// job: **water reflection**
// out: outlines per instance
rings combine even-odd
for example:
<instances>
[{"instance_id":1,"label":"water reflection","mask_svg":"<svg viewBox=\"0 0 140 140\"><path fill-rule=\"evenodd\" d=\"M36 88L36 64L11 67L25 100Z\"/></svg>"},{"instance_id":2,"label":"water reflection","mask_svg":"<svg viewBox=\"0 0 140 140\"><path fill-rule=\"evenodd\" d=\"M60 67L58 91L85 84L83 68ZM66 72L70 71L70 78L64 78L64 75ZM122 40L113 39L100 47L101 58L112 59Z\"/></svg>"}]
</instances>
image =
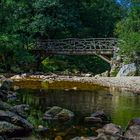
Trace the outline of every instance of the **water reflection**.
<instances>
[{"instance_id":1,"label":"water reflection","mask_svg":"<svg viewBox=\"0 0 140 140\"><path fill-rule=\"evenodd\" d=\"M18 92L20 92L20 98L22 102L30 105L34 108L43 112L49 107L54 106L58 106L69 109L77 114L79 114L85 116L90 114L97 110L103 109L108 115L111 115L112 119L113 122L119 124L125 127L128 121L129 120L134 117L140 117L140 107L139 109L140 103L140 97L132 93L124 92L110 91L106 89L102 88L100 90L94 89L96 90L88 91L81 91L71 90L67 91L63 90L40 90L22 89Z\"/></svg>"}]
</instances>

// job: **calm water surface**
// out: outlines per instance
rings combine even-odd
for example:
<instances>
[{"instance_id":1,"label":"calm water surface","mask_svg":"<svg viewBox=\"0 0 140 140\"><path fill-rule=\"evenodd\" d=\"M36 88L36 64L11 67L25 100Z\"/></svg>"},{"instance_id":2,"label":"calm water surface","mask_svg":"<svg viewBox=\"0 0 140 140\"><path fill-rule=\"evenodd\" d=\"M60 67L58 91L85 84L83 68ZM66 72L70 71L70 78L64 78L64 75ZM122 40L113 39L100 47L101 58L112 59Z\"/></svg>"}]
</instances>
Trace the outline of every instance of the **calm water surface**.
<instances>
[{"instance_id":1,"label":"calm water surface","mask_svg":"<svg viewBox=\"0 0 140 140\"><path fill-rule=\"evenodd\" d=\"M104 110L104 111L107 115L111 116L113 122L122 126L125 127L130 119L136 117L140 117L140 96L136 95L132 93L128 92L110 91L105 88L97 88L99 89L94 89L89 91L87 90L67 90L69 91L63 90L59 90L31 89L20 89L19 92L19 97L23 104L24 103L29 104L36 114L41 111L42 115L48 107L56 106L60 106L61 107L66 108L72 111L76 114L80 116L87 116L96 111L97 110Z\"/></svg>"}]
</instances>

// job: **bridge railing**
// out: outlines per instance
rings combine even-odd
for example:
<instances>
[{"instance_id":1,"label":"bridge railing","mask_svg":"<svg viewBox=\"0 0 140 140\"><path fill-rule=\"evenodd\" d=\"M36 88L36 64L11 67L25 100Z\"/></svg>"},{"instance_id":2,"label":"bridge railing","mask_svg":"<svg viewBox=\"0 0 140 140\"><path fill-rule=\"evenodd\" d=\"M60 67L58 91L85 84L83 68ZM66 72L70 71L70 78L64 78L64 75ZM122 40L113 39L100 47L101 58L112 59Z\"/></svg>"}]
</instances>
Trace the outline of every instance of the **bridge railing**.
<instances>
[{"instance_id":1,"label":"bridge railing","mask_svg":"<svg viewBox=\"0 0 140 140\"><path fill-rule=\"evenodd\" d=\"M39 49L43 49L48 52L61 53L71 52L75 53L82 52L90 52L92 53L96 51L104 51L102 52L108 51L112 51L116 48L117 44L117 39L115 38L92 38L80 39L74 38L70 38L68 39L60 39L46 40L42 40L38 42L36 47Z\"/></svg>"}]
</instances>

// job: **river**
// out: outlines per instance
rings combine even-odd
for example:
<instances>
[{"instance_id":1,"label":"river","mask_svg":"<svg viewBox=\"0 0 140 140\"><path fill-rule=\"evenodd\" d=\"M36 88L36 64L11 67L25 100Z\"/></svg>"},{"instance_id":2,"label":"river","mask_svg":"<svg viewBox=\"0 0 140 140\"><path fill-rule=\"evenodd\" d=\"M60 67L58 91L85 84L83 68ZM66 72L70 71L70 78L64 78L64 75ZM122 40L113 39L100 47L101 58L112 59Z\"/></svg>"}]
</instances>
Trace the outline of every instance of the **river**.
<instances>
[{"instance_id":1,"label":"river","mask_svg":"<svg viewBox=\"0 0 140 140\"><path fill-rule=\"evenodd\" d=\"M71 89L51 89L39 88L37 85L37 88L30 88L27 86L23 87L25 88L20 88L18 91L19 102L25 103L30 105L31 109L28 113L29 113L29 120L33 122L36 126L42 125L45 126L50 127L50 124L47 123L43 121L42 120L43 115L48 108L53 106L57 106L65 108L71 110L76 115L76 119L75 124L71 125L76 125L84 127L83 118L86 116L90 116L90 114L98 110L103 110L107 115L111 117L111 122L120 125L124 128L126 127L129 120L133 118L138 117L140 116L140 96L131 92L112 90L108 88L104 87L96 86L91 89L90 87L89 91L87 88L83 90L84 89L69 88ZM56 124L51 127L53 127L57 128ZM82 134L83 133L79 133L79 135ZM75 135L74 133L73 138Z\"/></svg>"}]
</instances>

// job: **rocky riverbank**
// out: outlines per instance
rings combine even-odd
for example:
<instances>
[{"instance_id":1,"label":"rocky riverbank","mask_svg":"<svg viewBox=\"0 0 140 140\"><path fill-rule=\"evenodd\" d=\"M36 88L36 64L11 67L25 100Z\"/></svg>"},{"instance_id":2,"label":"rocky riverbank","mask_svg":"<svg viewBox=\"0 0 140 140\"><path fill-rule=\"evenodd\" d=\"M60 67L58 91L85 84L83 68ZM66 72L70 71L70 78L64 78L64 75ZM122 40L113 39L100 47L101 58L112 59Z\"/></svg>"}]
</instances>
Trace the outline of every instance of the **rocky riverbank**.
<instances>
[{"instance_id":1,"label":"rocky riverbank","mask_svg":"<svg viewBox=\"0 0 140 140\"><path fill-rule=\"evenodd\" d=\"M23 135L23 136L29 133L33 130L33 125L29 122L28 122L25 111L29 109L29 106L24 104L12 105L8 103L14 100L16 100L16 91L15 93L12 89L12 81L10 80L5 80L2 82L2 86L0 88L0 140L7 140L7 139L15 136L19 136Z\"/></svg>"},{"instance_id":2,"label":"rocky riverbank","mask_svg":"<svg viewBox=\"0 0 140 140\"><path fill-rule=\"evenodd\" d=\"M111 89L118 89L122 90L131 91L135 93L140 93L140 76L120 77L105 77L93 76L95 77L89 75L81 76L61 76L53 74L53 75L21 75L16 75L10 78L15 81L20 81L28 79L29 80L44 81L49 83L58 82L74 82L85 83L89 83L102 86L109 87ZM74 85L75 89L77 88Z\"/></svg>"}]
</instances>

